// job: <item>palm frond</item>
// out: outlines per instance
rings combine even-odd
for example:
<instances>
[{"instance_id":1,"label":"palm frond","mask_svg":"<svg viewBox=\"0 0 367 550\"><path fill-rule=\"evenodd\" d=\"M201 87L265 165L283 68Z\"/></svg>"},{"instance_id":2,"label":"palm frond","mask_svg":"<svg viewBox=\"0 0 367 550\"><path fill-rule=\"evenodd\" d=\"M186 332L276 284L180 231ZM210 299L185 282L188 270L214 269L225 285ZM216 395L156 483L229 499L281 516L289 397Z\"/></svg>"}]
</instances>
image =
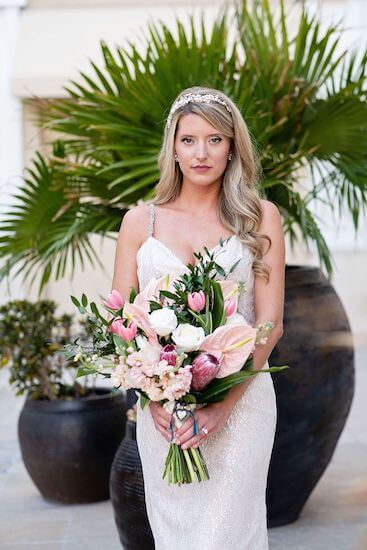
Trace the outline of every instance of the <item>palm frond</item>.
<instances>
[{"instance_id":1,"label":"palm frond","mask_svg":"<svg viewBox=\"0 0 367 550\"><path fill-rule=\"evenodd\" d=\"M310 244L315 242L321 264L329 274L332 269L331 255L310 206L311 199L325 201L350 213L356 226L367 202L367 169L366 52L339 53L342 30L340 24L325 26L303 8L297 23L291 25L282 0L278 14L274 13L268 0L248 1L237 1L234 17L230 18L226 8L221 9L216 20L210 26L202 13L198 22L191 15L186 26L179 18L172 28L161 22L149 23L140 44L128 42L122 47L110 48L105 41L101 42L103 65L99 67L90 59L90 71L84 72L65 86L69 98L61 100L40 100L40 124L52 131L52 154L45 158L38 152L0 230L0 257L3 262L0 278L15 272L28 278L41 272L41 288L51 277L62 278L68 267L97 261L90 239L92 233L108 235L117 231L122 217L128 206L153 197L159 176L157 161L165 122L171 103L183 88L198 85L221 89L235 101L247 122L259 152L263 176L260 186L262 194L277 204L283 215L285 229L295 243L300 238ZM310 190L304 197L299 194L297 176L300 168L308 168L311 175ZM231 28L236 28L237 36L233 43L229 40Z\"/></svg>"}]
</instances>

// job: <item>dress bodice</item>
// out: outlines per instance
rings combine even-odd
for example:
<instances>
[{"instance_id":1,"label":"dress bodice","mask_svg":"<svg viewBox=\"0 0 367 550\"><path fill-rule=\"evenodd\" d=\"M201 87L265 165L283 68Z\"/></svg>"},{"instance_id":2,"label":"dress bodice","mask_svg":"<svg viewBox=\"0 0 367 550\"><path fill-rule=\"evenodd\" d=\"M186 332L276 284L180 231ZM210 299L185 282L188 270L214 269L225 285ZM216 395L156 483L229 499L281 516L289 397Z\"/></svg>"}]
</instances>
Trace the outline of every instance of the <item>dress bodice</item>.
<instances>
[{"instance_id":1,"label":"dress bodice","mask_svg":"<svg viewBox=\"0 0 367 550\"><path fill-rule=\"evenodd\" d=\"M253 255L246 245L244 245L236 235L234 235L226 240L221 248L220 243L210 250L211 253L215 253L215 260L224 270L228 274L226 279L244 283L245 292L240 296L238 310L245 318L249 324L253 324L254 320L253 271L252 272ZM188 269L183 261L167 246L161 241L157 239L153 236L155 211L153 203L150 206L150 219L148 237L139 248L137 252L137 271L139 286L139 291L143 290L148 283L153 278L157 278L168 273L174 273L181 274L188 271ZM239 260L241 260L230 274L229 271L233 264ZM218 274L217 279L224 279L224 277Z\"/></svg>"}]
</instances>

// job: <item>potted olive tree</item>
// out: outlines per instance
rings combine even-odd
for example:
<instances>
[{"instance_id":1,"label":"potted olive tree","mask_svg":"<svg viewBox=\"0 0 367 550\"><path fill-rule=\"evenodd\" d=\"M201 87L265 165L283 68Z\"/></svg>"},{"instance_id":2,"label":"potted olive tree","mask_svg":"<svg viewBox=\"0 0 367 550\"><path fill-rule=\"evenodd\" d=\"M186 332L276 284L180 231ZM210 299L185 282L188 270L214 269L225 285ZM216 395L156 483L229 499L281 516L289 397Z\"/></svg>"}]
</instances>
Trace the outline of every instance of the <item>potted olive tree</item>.
<instances>
[{"instance_id":1,"label":"potted olive tree","mask_svg":"<svg viewBox=\"0 0 367 550\"><path fill-rule=\"evenodd\" d=\"M289 23L281 0L277 16L270 10L268 0L256 2L237 1L234 18L225 11L210 25L203 20L199 32L192 17L186 29L179 19L174 30L162 23L149 25L145 50L132 44L113 51L102 41L103 68L92 64L92 74L83 74L67 86L69 97L65 100L39 100L40 123L55 133L51 155L37 153L17 197L17 206L9 210L0 241L0 258L4 261L0 277L6 277L15 270L41 273L40 289L51 279L63 277L68 266L74 268L77 249L81 260L99 261L90 243L91 234L115 236L128 206L152 197L159 177L157 161L165 119L173 100L182 89L198 84L221 89L230 95L242 112L257 143L263 175L260 185L262 193L279 207L284 220L284 229L293 242L313 243L318 251L321 267L292 266L287 268L285 334L277 347L277 362L286 362L293 367L274 379L278 402L278 425L268 487L269 524L278 525L297 518L308 496L330 460L350 408L354 385L353 350L349 343L335 346L335 336L350 331L345 312L328 278L332 273L331 253L310 207L311 202L329 197L330 208L343 207L350 213L357 229L361 210L366 205L367 165L366 51L352 53L340 50L341 27L322 23L303 8L297 22ZM308 187L300 190L299 174L301 169L309 173ZM229 29L237 31L236 40L229 40ZM317 377L312 367L317 363Z\"/></svg>"},{"instance_id":2,"label":"potted olive tree","mask_svg":"<svg viewBox=\"0 0 367 550\"><path fill-rule=\"evenodd\" d=\"M56 305L53 301L43 300L33 303L26 300L11 301L0 307L0 366L9 369L9 380L17 395L26 397L18 422L18 434L23 461L30 476L44 498L65 503L81 503L109 499L109 477L112 460L125 431L126 400L121 392L112 397L109 388L96 388L93 384L83 385L76 381L74 369L61 353L63 346L71 342L72 317L68 315L56 315Z\"/></svg>"}]
</instances>

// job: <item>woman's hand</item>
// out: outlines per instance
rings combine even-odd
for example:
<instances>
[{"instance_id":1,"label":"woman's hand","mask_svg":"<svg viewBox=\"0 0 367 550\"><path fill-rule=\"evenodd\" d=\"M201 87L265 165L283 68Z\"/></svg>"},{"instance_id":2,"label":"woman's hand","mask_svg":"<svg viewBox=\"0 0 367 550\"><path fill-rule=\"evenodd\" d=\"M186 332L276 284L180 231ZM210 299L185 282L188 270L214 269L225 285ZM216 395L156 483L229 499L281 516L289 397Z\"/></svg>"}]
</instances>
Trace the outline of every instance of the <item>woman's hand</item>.
<instances>
[{"instance_id":1,"label":"woman's hand","mask_svg":"<svg viewBox=\"0 0 367 550\"><path fill-rule=\"evenodd\" d=\"M163 435L168 442L171 442L171 435L169 430L170 420L171 416L168 411L165 410L163 406L158 403L159 402L150 401L149 405L150 409L156 429Z\"/></svg>"},{"instance_id":2,"label":"woman's hand","mask_svg":"<svg viewBox=\"0 0 367 550\"><path fill-rule=\"evenodd\" d=\"M225 424L232 409L224 400L223 402L212 403L196 410L195 413L199 429L199 435L195 436L193 434L193 421L192 417L186 420L182 426L177 430L175 430L175 443L181 446L182 449L186 449L190 447L197 448L203 441L206 437L210 437L221 429ZM208 434L203 433L201 430L205 426L208 430Z\"/></svg>"}]
</instances>

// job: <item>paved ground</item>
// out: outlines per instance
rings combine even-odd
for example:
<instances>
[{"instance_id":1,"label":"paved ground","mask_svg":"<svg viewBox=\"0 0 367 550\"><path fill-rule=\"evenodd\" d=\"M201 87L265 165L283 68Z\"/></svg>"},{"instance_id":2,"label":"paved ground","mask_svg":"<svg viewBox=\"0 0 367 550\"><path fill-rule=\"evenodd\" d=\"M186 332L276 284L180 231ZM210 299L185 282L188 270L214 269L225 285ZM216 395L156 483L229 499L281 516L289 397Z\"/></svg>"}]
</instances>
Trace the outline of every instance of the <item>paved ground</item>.
<instances>
[{"instance_id":1,"label":"paved ground","mask_svg":"<svg viewBox=\"0 0 367 550\"><path fill-rule=\"evenodd\" d=\"M116 532L110 502L79 506L56 505L44 502L28 477L21 460L16 434L16 421L23 401L14 397L6 382L5 372L0 372L0 549L15 550L33 549L48 550L119 550L120 546ZM367 353L366 349L357 352L357 387L351 414L332 461L323 477L308 502L300 519L292 525L270 530L270 550L367 550L367 542ZM359 492L364 488L364 499Z\"/></svg>"}]
</instances>

